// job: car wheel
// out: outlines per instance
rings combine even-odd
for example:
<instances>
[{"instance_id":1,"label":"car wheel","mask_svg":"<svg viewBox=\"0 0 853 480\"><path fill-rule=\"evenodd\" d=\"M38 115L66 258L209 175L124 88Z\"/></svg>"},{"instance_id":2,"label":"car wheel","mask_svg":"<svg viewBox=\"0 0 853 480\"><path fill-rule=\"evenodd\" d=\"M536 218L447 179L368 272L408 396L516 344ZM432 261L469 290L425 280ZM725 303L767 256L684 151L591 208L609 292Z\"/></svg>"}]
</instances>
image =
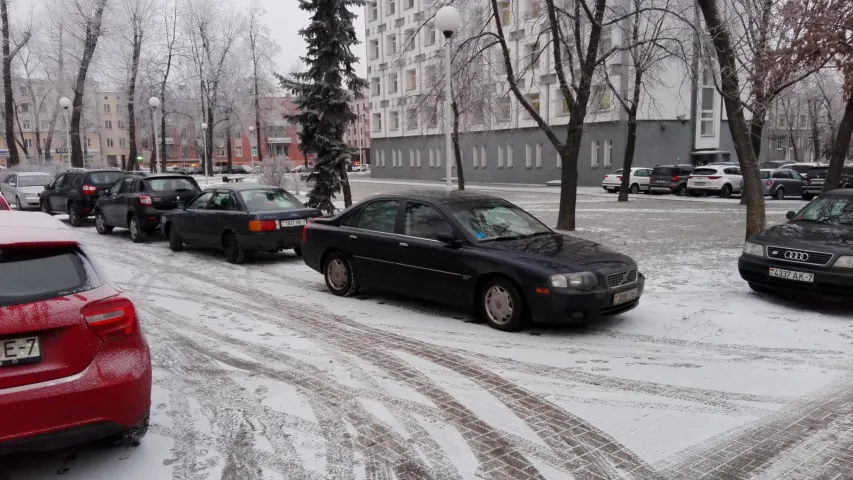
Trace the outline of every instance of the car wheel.
<instances>
[{"instance_id":1,"label":"car wheel","mask_svg":"<svg viewBox=\"0 0 853 480\"><path fill-rule=\"evenodd\" d=\"M113 230L113 227L106 224L105 219L102 212L98 210L95 215L95 221L96 229L99 234L104 235L110 234Z\"/></svg>"},{"instance_id":2,"label":"car wheel","mask_svg":"<svg viewBox=\"0 0 853 480\"><path fill-rule=\"evenodd\" d=\"M682 185L678 188L677 193L677 195L680 196L687 196L687 187L686 185Z\"/></svg>"},{"instance_id":3,"label":"car wheel","mask_svg":"<svg viewBox=\"0 0 853 480\"><path fill-rule=\"evenodd\" d=\"M81 227L83 222L83 221L78 208L75 203L71 203L68 209L69 223L74 227Z\"/></svg>"},{"instance_id":4,"label":"car wheel","mask_svg":"<svg viewBox=\"0 0 853 480\"><path fill-rule=\"evenodd\" d=\"M41 212L52 216L53 214L49 209L47 201L43 200L41 200L40 204L40 208Z\"/></svg>"},{"instance_id":5,"label":"car wheel","mask_svg":"<svg viewBox=\"0 0 853 480\"><path fill-rule=\"evenodd\" d=\"M522 298L515 286L510 282L502 278L496 278L491 280L485 285L480 294L480 306L483 320L493 328L508 332L517 331L523 328L526 315L526 308Z\"/></svg>"},{"instance_id":6,"label":"car wheel","mask_svg":"<svg viewBox=\"0 0 853 480\"><path fill-rule=\"evenodd\" d=\"M633 184L630 186L629 193L632 194L637 194L640 192L640 188L638 184Z\"/></svg>"},{"instance_id":7,"label":"car wheel","mask_svg":"<svg viewBox=\"0 0 853 480\"><path fill-rule=\"evenodd\" d=\"M16 194L15 201L16 209L19 211L23 211L23 209L22 205L20 201L20 199Z\"/></svg>"},{"instance_id":8,"label":"car wheel","mask_svg":"<svg viewBox=\"0 0 853 480\"><path fill-rule=\"evenodd\" d=\"M777 200L784 200L785 196L785 191L783 187L779 187L775 192L773 198Z\"/></svg>"},{"instance_id":9,"label":"car wheel","mask_svg":"<svg viewBox=\"0 0 853 480\"><path fill-rule=\"evenodd\" d=\"M324 266L324 276L327 287L333 294L343 297L348 297L354 295L358 289L357 281L352 266L345 256L338 251L329 255Z\"/></svg>"},{"instance_id":10,"label":"car wheel","mask_svg":"<svg viewBox=\"0 0 853 480\"><path fill-rule=\"evenodd\" d=\"M223 243L225 257L228 262L234 264L243 264L247 259L247 253L239 247L238 241L236 237L233 233L229 233L224 236Z\"/></svg>"},{"instance_id":11,"label":"car wheel","mask_svg":"<svg viewBox=\"0 0 853 480\"><path fill-rule=\"evenodd\" d=\"M179 235L176 227L173 225L168 229L169 249L175 252L179 252L183 250L183 242Z\"/></svg>"},{"instance_id":12,"label":"car wheel","mask_svg":"<svg viewBox=\"0 0 853 480\"><path fill-rule=\"evenodd\" d=\"M302 256L302 249L301 247L297 247L293 249L295 254L300 257Z\"/></svg>"},{"instance_id":13,"label":"car wheel","mask_svg":"<svg viewBox=\"0 0 853 480\"><path fill-rule=\"evenodd\" d=\"M721 190L719 194L720 199L721 198L730 198L732 194L732 189L730 185L724 185Z\"/></svg>"},{"instance_id":14,"label":"car wheel","mask_svg":"<svg viewBox=\"0 0 853 480\"><path fill-rule=\"evenodd\" d=\"M811 201L814 197L814 195L810 193L806 193L802 194L802 199L807 201Z\"/></svg>"},{"instance_id":15,"label":"car wheel","mask_svg":"<svg viewBox=\"0 0 853 480\"><path fill-rule=\"evenodd\" d=\"M135 243L142 243L146 241L147 233L143 231L139 225L137 218L135 216L131 216L129 220L129 227L131 240Z\"/></svg>"},{"instance_id":16,"label":"car wheel","mask_svg":"<svg viewBox=\"0 0 853 480\"><path fill-rule=\"evenodd\" d=\"M145 419L136 426L130 429L111 436L106 439L107 443L113 446L123 446L127 447L134 446L138 446L140 442L147 432L149 427L149 416L146 415Z\"/></svg>"}]
</instances>

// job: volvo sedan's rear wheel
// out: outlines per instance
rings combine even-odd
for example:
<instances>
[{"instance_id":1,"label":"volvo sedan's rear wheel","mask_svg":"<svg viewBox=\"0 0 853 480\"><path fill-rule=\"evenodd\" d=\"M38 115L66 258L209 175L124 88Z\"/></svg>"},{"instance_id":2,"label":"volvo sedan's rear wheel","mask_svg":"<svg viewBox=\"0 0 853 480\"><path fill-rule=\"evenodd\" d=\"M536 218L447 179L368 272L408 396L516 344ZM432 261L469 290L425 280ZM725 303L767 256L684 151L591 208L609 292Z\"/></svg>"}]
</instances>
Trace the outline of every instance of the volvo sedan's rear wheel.
<instances>
[{"instance_id":1,"label":"volvo sedan's rear wheel","mask_svg":"<svg viewBox=\"0 0 853 480\"><path fill-rule=\"evenodd\" d=\"M488 323L491 327L499 330L511 332L520 330L524 325L527 313L523 299L515 286L507 280L502 278L494 278L486 283L481 292L480 304L483 320Z\"/></svg>"},{"instance_id":2,"label":"volvo sedan's rear wheel","mask_svg":"<svg viewBox=\"0 0 853 480\"><path fill-rule=\"evenodd\" d=\"M338 296L346 297L354 295L358 289L357 281L351 264L345 256L338 251L329 255L325 262L324 269L324 275L327 287L332 293Z\"/></svg>"}]
</instances>

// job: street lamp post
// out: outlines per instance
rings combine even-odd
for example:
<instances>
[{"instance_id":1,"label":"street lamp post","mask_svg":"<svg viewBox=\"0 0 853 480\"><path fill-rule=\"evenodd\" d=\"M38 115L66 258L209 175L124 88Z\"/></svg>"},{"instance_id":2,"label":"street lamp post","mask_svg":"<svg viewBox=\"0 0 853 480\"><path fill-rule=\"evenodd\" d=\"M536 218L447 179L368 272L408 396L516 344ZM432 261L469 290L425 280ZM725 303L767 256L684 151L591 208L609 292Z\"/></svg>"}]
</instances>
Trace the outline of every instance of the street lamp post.
<instances>
[{"instance_id":1,"label":"street lamp post","mask_svg":"<svg viewBox=\"0 0 853 480\"><path fill-rule=\"evenodd\" d=\"M446 152L446 191L453 191L452 180L452 166L451 159L453 155L452 145L451 130L452 114L451 107L451 37L458 31L460 24L460 14L458 10L451 6L444 6L435 14L435 25L443 34L445 38L445 130Z\"/></svg>"},{"instance_id":2,"label":"street lamp post","mask_svg":"<svg viewBox=\"0 0 853 480\"><path fill-rule=\"evenodd\" d=\"M160 158L161 153L162 154L160 146L158 131L157 126L157 112L160 105L160 100L156 97L151 97L149 100L149 105L152 109L153 113L152 118L153 116L154 144L155 142L152 152L157 152L152 156L161 162L161 166L166 164L165 158ZM155 172L156 170L156 164L155 167Z\"/></svg>"},{"instance_id":3,"label":"street lamp post","mask_svg":"<svg viewBox=\"0 0 853 480\"><path fill-rule=\"evenodd\" d=\"M66 126L66 147L68 156L69 166L71 166L71 155L72 151L71 146L70 123L68 113L69 109L72 105L72 101L66 97L62 97L59 101L60 106L63 107Z\"/></svg>"},{"instance_id":4,"label":"street lamp post","mask_svg":"<svg viewBox=\"0 0 853 480\"><path fill-rule=\"evenodd\" d=\"M206 136L206 132L208 127L208 123L202 123L201 126L203 133L203 142L204 154L203 158L204 168L205 183L209 182L208 181L208 168L207 153Z\"/></svg>"}]
</instances>

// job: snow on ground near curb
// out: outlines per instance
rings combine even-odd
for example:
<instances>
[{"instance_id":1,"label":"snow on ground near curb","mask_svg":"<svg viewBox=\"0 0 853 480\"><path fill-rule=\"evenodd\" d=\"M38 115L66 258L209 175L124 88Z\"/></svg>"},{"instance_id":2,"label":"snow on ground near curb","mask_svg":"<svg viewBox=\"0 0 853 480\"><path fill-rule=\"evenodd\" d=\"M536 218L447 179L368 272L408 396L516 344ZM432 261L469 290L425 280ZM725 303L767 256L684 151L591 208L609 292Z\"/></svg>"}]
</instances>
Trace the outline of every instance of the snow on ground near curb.
<instances>
[{"instance_id":1,"label":"snow on ground near curb","mask_svg":"<svg viewBox=\"0 0 853 480\"><path fill-rule=\"evenodd\" d=\"M322 277L290 253L258 257L251 265L228 265L217 252L195 249L173 254L160 234L144 245L131 244L125 230L99 237L90 224L79 233L107 272L135 300L156 362L151 432L139 448L124 450L78 447L52 453L0 459L0 478L17 480L51 477L61 468L68 479L228 478L232 479L449 478L669 478L850 478L853 414L851 310L838 307L789 302L752 293L735 272L742 242L743 210L736 202L691 202L662 198L618 204L607 194L585 197L579 211L579 234L633 255L647 278L645 294L638 309L596 324L575 328L539 326L518 334L506 334L469 321L468 313L393 296L364 294L344 300L327 293ZM498 192L554 225L558 196L534 192ZM355 198L402 186L354 183ZM770 212L770 222L784 221L784 210L798 203L786 201Z\"/></svg>"}]
</instances>

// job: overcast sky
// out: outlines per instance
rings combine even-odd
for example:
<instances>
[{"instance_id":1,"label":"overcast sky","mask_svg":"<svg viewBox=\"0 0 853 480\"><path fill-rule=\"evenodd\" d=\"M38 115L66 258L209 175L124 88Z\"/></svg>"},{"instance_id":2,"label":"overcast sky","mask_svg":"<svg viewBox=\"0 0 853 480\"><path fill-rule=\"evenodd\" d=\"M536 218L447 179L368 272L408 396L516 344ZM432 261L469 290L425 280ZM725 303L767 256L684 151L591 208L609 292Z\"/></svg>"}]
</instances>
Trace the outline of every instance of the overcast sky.
<instances>
[{"instance_id":1,"label":"overcast sky","mask_svg":"<svg viewBox=\"0 0 853 480\"><path fill-rule=\"evenodd\" d=\"M298 8L298 3L294 0L259 0L260 4L267 10L266 22L270 29L273 37L281 47L281 52L276 59L280 73L285 73L289 71L300 62L300 57L304 55L306 48L304 42L298 31L305 26L309 19L309 13ZM363 43L357 45L352 52L362 59L367 51L364 45L364 32L363 7L359 7L356 12L359 17L354 21L359 40ZM360 76L366 76L366 63L361 63L356 70Z\"/></svg>"}]
</instances>

